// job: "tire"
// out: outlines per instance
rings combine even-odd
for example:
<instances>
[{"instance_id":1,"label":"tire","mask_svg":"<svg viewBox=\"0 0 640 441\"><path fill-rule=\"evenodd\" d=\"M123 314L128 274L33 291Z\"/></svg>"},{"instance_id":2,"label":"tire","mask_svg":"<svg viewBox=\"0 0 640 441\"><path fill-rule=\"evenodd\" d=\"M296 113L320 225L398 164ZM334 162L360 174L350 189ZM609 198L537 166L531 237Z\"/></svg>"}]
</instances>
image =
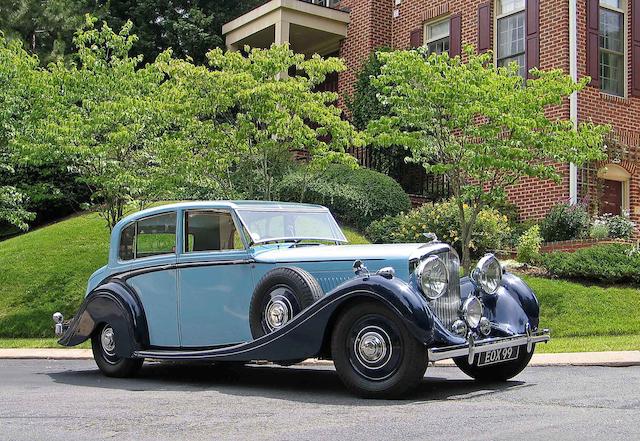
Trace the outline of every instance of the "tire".
<instances>
[{"instance_id":1,"label":"tire","mask_svg":"<svg viewBox=\"0 0 640 441\"><path fill-rule=\"evenodd\" d=\"M115 343L113 335L113 328L108 323L99 326L93 334L91 339L93 356L96 363L101 372L106 376L111 377L124 378L133 376L139 371L143 364L144 358L122 358L115 355Z\"/></svg>"},{"instance_id":2,"label":"tire","mask_svg":"<svg viewBox=\"0 0 640 441\"><path fill-rule=\"evenodd\" d=\"M428 357L426 347L411 335L397 315L380 303L367 301L353 306L340 316L332 332L331 345L331 353L337 373L344 384L351 392L365 398L381 398L390 399L401 398L420 383L427 367Z\"/></svg>"},{"instance_id":3,"label":"tire","mask_svg":"<svg viewBox=\"0 0 640 441\"><path fill-rule=\"evenodd\" d=\"M253 294L249 311L250 327L253 338L257 339L278 329L283 326L294 317L321 298L324 294L316 279L306 271L295 267L280 267L267 272L258 283Z\"/></svg>"},{"instance_id":4,"label":"tire","mask_svg":"<svg viewBox=\"0 0 640 441\"><path fill-rule=\"evenodd\" d=\"M454 358L455 363L464 373L478 381L485 382L504 382L514 377L524 370L530 361L533 355L535 349L535 345L530 353L527 352L526 346L520 346L518 358L514 360L480 367L475 363L469 365L467 357Z\"/></svg>"}]
</instances>

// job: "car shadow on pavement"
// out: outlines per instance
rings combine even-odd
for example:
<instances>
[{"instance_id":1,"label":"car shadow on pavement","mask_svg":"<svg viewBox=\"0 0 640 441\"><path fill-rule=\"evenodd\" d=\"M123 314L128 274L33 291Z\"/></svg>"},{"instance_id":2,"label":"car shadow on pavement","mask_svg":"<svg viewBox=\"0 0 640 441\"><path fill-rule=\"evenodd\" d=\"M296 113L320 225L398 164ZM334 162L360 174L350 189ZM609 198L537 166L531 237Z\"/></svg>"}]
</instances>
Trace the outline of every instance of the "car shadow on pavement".
<instances>
[{"instance_id":1,"label":"car shadow on pavement","mask_svg":"<svg viewBox=\"0 0 640 441\"><path fill-rule=\"evenodd\" d=\"M181 363L146 363L136 378L122 379L105 377L96 369L69 370L45 373L55 382L74 386L119 389L126 391L216 391L223 394L241 396L253 396L321 404L368 405L378 405L388 402L381 400L362 400L350 394L342 384L335 370L329 367L311 367L307 366L281 367L269 365L224 365ZM443 372L443 368L439 368L437 373L428 371L420 386L399 403L409 403L418 401L459 400L503 392L510 389L529 386L521 381L511 381L503 383L479 383L467 378L447 378L458 376L456 368L444 368L448 377L434 376Z\"/></svg>"}]
</instances>

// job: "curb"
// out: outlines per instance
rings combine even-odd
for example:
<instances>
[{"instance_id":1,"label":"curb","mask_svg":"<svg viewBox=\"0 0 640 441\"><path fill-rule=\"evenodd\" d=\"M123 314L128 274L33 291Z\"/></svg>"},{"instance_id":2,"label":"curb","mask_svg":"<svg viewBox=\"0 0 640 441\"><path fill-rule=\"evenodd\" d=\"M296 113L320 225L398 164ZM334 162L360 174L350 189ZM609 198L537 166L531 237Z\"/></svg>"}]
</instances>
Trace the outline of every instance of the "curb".
<instances>
[{"instance_id":1,"label":"curb","mask_svg":"<svg viewBox=\"0 0 640 441\"><path fill-rule=\"evenodd\" d=\"M640 366L640 351L612 351L610 352L588 352L566 353L551 353L535 354L528 366L588 366L617 367ZM53 360L89 360L93 358L91 349L0 349L0 359L14 359L23 360L30 359ZM327 360L309 359L299 364L305 366L333 366L332 362ZM430 365L437 367L446 367L455 366L452 360L442 360Z\"/></svg>"}]
</instances>

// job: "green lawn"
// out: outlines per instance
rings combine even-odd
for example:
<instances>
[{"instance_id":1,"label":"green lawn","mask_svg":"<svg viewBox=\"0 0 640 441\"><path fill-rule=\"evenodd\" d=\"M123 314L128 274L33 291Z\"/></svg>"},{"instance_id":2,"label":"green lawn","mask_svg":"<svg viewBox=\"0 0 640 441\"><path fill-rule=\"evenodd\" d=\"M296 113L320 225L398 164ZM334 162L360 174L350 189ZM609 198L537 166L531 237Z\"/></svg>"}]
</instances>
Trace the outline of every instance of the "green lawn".
<instances>
[{"instance_id":1,"label":"green lawn","mask_svg":"<svg viewBox=\"0 0 640 441\"><path fill-rule=\"evenodd\" d=\"M94 212L48 226L0 243L0 347L56 347L50 313L59 310L68 313L77 309L83 297L87 279L93 271L106 262L108 247L108 232L102 219ZM627 287L613 287L587 286L576 283L523 276L539 297L542 309L541 326L551 328L553 339L551 343L540 347L543 352L640 349L640 290ZM365 237L346 227L343 231L352 244L368 243Z\"/></svg>"}]
</instances>

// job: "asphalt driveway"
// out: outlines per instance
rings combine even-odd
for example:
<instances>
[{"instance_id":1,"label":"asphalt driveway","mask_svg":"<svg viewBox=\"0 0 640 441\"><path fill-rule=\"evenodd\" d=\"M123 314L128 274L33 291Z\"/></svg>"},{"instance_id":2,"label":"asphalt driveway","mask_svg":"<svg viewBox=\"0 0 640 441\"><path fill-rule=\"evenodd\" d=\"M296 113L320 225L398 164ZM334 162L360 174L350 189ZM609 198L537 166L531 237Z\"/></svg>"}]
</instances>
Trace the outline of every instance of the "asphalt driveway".
<instances>
[{"instance_id":1,"label":"asphalt driveway","mask_svg":"<svg viewBox=\"0 0 640 441\"><path fill-rule=\"evenodd\" d=\"M422 384L409 399L401 401L375 401L358 399L348 394L331 368L321 366L282 368L268 366L220 367L205 365L147 364L137 379L113 379L102 377L91 360L0 360L0 440L134 439L139 440L185 439L336 440L466 439L600 439L636 439L640 437L640 367L531 367L507 384L478 385L453 367L429 368Z\"/></svg>"}]
</instances>

